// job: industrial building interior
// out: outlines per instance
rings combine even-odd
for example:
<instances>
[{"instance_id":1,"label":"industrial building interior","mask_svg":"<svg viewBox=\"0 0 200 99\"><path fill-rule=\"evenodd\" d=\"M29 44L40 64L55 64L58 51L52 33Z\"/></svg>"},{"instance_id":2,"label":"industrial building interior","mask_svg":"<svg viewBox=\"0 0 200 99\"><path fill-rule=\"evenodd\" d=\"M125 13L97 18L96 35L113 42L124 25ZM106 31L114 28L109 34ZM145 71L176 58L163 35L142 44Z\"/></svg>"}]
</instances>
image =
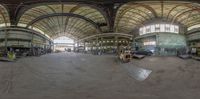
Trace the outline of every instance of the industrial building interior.
<instances>
[{"instance_id":1,"label":"industrial building interior","mask_svg":"<svg viewBox=\"0 0 200 99\"><path fill-rule=\"evenodd\" d=\"M196 0L103 0L0 0L0 99L199 99L200 95L200 16L200 1Z\"/></svg>"}]
</instances>

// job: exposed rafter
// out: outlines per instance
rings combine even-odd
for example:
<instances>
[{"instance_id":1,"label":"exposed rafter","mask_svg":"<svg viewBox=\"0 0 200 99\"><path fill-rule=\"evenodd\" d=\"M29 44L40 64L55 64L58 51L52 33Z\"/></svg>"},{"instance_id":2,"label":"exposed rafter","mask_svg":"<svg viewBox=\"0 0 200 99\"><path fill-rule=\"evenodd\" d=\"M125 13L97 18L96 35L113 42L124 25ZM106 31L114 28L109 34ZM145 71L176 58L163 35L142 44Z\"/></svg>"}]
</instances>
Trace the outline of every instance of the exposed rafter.
<instances>
[{"instance_id":1,"label":"exposed rafter","mask_svg":"<svg viewBox=\"0 0 200 99\"><path fill-rule=\"evenodd\" d=\"M103 36L115 36L119 35L120 36L124 36L130 38L132 38L132 35L123 33L104 33L102 34L97 34L86 37L79 40L80 41L86 40L89 39L96 37Z\"/></svg>"},{"instance_id":2,"label":"exposed rafter","mask_svg":"<svg viewBox=\"0 0 200 99\"><path fill-rule=\"evenodd\" d=\"M101 32L101 30L99 26L94 22L90 19L83 16L71 13L55 13L51 14L45 15L38 17L27 24L27 28L28 27L41 20L46 18L58 16L66 16L80 18L90 23L95 26L98 31Z\"/></svg>"},{"instance_id":3,"label":"exposed rafter","mask_svg":"<svg viewBox=\"0 0 200 99\"><path fill-rule=\"evenodd\" d=\"M25 26L27 27L32 26L39 29L44 30L48 34L52 36L62 32L65 33L70 33L80 37L88 36L93 35L93 30L98 31L98 33L115 32L121 32L130 33L138 27L142 26L146 24L150 24L150 22L157 21L154 19L158 19L163 22L179 23L185 27L189 27L194 25L199 24L200 16L200 6L199 1L193 2L184 0L176 1L172 0L168 1L160 0L156 1L140 0L123 0L99 1L92 0L92 1L83 0L79 1L67 0L61 0L59 1L55 0L51 0L47 2L49 0L38 0L27 2L25 0L21 0L25 3L13 5L19 7L15 7L15 15L10 9L1 10L0 13L1 23L9 23L14 20L17 22L17 23L11 25L16 25L20 22L22 27ZM91 27L95 27L95 29L90 30ZM12 5L7 5L9 9L11 6ZM12 19L10 21L9 17L10 15ZM20 1L20 0L16 0L15 2ZM7 2L6 0L2 2ZM74 20L73 18L78 18ZM82 20L77 20L77 19L81 19Z\"/></svg>"}]
</instances>

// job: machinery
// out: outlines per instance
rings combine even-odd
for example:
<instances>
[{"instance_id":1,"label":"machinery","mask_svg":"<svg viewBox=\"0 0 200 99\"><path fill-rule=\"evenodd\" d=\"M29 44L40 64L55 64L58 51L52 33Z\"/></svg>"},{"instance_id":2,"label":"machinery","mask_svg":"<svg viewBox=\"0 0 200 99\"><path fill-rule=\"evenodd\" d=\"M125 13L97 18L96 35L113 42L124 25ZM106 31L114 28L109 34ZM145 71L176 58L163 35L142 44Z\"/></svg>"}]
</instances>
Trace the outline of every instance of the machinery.
<instances>
[{"instance_id":1,"label":"machinery","mask_svg":"<svg viewBox=\"0 0 200 99\"><path fill-rule=\"evenodd\" d=\"M120 60L125 63L130 62L131 58L132 58L131 53L132 52L124 47L120 47L119 50L118 55Z\"/></svg>"},{"instance_id":2,"label":"machinery","mask_svg":"<svg viewBox=\"0 0 200 99\"><path fill-rule=\"evenodd\" d=\"M16 59L16 55L14 51L10 51L2 50L0 52L0 61L9 61L10 62L15 60Z\"/></svg>"},{"instance_id":3,"label":"machinery","mask_svg":"<svg viewBox=\"0 0 200 99\"><path fill-rule=\"evenodd\" d=\"M120 52L119 58L121 61L125 63L130 62L131 58L131 56L130 51L125 51L121 53Z\"/></svg>"}]
</instances>

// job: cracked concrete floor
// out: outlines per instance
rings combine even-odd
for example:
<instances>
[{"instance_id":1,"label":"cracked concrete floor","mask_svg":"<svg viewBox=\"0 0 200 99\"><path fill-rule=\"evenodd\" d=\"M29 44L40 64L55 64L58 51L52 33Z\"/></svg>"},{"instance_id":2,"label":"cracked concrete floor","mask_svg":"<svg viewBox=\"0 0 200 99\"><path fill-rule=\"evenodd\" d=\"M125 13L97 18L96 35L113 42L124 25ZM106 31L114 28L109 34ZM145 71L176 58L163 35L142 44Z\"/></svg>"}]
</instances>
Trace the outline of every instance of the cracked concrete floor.
<instances>
[{"instance_id":1,"label":"cracked concrete floor","mask_svg":"<svg viewBox=\"0 0 200 99\"><path fill-rule=\"evenodd\" d=\"M68 53L55 53L53 54L46 55L39 57L32 57L22 58L17 61L12 63L4 62L0 62L0 99L199 99L200 93L200 61L192 60L193 59L184 60L174 57L147 57L141 60L133 59L130 63L124 64L118 62L115 56L108 55L102 56L97 56L84 54ZM128 75L126 70L122 69L124 65L128 65L141 67L152 70L152 72L148 78L145 81L141 82L134 79Z\"/></svg>"}]
</instances>

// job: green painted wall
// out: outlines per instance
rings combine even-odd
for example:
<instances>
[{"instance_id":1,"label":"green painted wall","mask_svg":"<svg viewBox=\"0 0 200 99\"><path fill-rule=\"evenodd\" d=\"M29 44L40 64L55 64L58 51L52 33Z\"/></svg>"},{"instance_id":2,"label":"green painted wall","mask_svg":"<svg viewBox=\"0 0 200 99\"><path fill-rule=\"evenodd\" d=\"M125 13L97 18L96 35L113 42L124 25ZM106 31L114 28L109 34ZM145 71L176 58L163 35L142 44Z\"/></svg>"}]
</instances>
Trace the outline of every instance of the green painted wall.
<instances>
[{"instance_id":1,"label":"green painted wall","mask_svg":"<svg viewBox=\"0 0 200 99\"><path fill-rule=\"evenodd\" d=\"M157 35L157 41L158 39L157 44L157 46L165 48L181 48L186 47L186 41L185 36L177 34L167 33L161 33Z\"/></svg>"},{"instance_id":2,"label":"green painted wall","mask_svg":"<svg viewBox=\"0 0 200 99\"><path fill-rule=\"evenodd\" d=\"M185 48L187 46L186 41L186 40L185 36L177 34L169 33L159 33L157 36L157 55L165 56L172 55L177 55L177 51L182 48Z\"/></svg>"},{"instance_id":3,"label":"green painted wall","mask_svg":"<svg viewBox=\"0 0 200 99\"><path fill-rule=\"evenodd\" d=\"M140 48L140 49L144 47L143 44L144 41L152 41L156 40L156 45L155 47L153 46L146 46L149 47L144 49L151 49L155 48L155 56L156 55L167 56L172 55L176 55L178 50L184 48L188 47L187 46L186 39L184 35L181 35L173 33L155 33L147 36L146 35L137 37L135 40L137 43L136 43Z\"/></svg>"}]
</instances>

